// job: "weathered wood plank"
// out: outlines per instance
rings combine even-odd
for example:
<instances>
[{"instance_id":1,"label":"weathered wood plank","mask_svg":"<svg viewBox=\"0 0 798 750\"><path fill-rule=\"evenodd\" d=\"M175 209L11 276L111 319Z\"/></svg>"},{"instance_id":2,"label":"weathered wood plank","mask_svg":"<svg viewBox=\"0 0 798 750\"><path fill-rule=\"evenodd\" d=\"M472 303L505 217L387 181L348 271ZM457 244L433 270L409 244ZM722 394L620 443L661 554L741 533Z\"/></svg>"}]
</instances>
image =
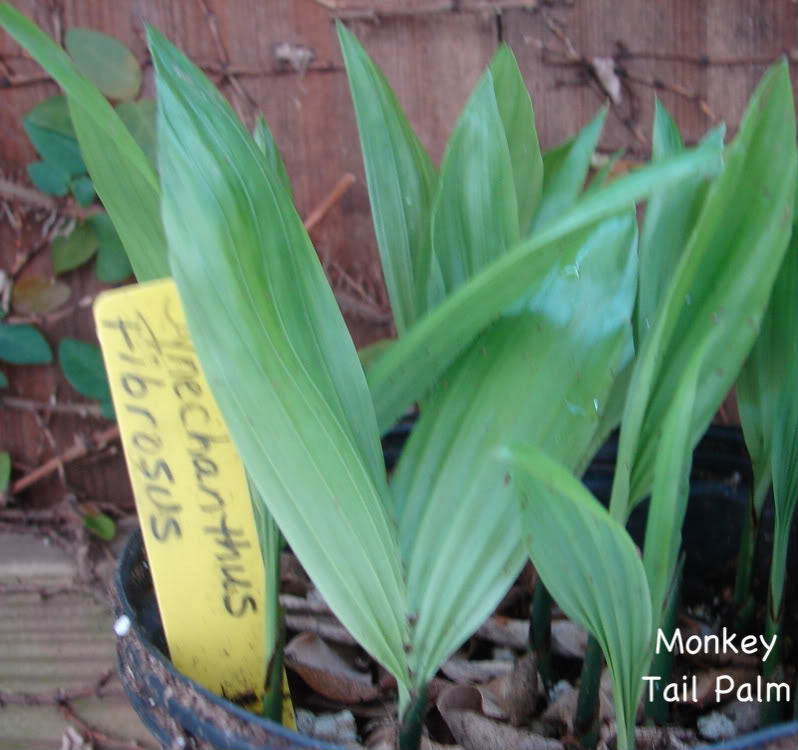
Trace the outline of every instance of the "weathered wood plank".
<instances>
[{"instance_id":1,"label":"weathered wood plank","mask_svg":"<svg viewBox=\"0 0 798 750\"><path fill-rule=\"evenodd\" d=\"M626 3L622 5L608 0L543 8L534 13L508 11L502 15L503 38L513 47L534 100L539 135L545 148L554 145L590 119L607 98L585 63L596 57L613 59L623 87L621 106L610 112L600 147L608 152L622 147L635 156L645 157L649 149L655 93L673 114L687 142L696 142L710 127L724 119L733 133L766 62L795 48L796 4L770 0L759 3L742 0L677 0L669 4ZM722 58L722 64L713 64L713 58Z\"/></svg>"}]
</instances>

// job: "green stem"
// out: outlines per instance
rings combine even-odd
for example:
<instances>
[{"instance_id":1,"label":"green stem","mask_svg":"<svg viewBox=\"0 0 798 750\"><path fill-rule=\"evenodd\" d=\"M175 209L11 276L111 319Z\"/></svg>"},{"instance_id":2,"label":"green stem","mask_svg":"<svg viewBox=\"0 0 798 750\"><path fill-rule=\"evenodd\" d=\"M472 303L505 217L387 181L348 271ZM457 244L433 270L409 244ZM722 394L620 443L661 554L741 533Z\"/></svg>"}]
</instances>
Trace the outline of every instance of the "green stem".
<instances>
[{"instance_id":1,"label":"green stem","mask_svg":"<svg viewBox=\"0 0 798 750\"><path fill-rule=\"evenodd\" d=\"M538 670L546 690L550 690L552 683L551 623L552 597L539 578L536 585L530 615L529 638L530 648L536 653L537 657Z\"/></svg>"},{"instance_id":2,"label":"green stem","mask_svg":"<svg viewBox=\"0 0 798 750\"><path fill-rule=\"evenodd\" d=\"M428 683L424 683L416 696L411 702L402 719L399 737L399 750L419 750L424 723Z\"/></svg>"},{"instance_id":3,"label":"green stem","mask_svg":"<svg viewBox=\"0 0 798 750\"><path fill-rule=\"evenodd\" d=\"M583 747L588 748L595 747L599 738L600 716L599 692L602 664L602 654L600 646L595 637L591 635L587 645L580 678L580 685L574 723L575 733ZM618 730L619 734L623 731L619 724Z\"/></svg>"},{"instance_id":4,"label":"green stem","mask_svg":"<svg viewBox=\"0 0 798 750\"><path fill-rule=\"evenodd\" d=\"M752 488L740 544L736 576L734 599L738 614L738 618L735 627L739 630L745 630L753 613L752 600L752 583L755 554L759 532L760 518L760 510L757 506L754 490Z\"/></svg>"},{"instance_id":5,"label":"green stem","mask_svg":"<svg viewBox=\"0 0 798 750\"><path fill-rule=\"evenodd\" d=\"M676 629L684 567L684 554L682 554L676 567L670 594L666 599L662 622L662 631L669 641L673 636ZM669 718L669 704L664 698L662 689L657 689L652 700L646 699L645 708L645 716L660 726L666 724ZM650 674L661 678L657 685L663 685L668 683L672 674L673 658L673 653L667 649L663 649L655 654L650 667Z\"/></svg>"},{"instance_id":6,"label":"green stem","mask_svg":"<svg viewBox=\"0 0 798 750\"><path fill-rule=\"evenodd\" d=\"M274 652L267 666L266 687L264 698L263 713L265 717L278 723L282 723L283 686L282 682L283 674L283 656L285 637L285 631L283 613L280 609L280 617L279 636L274 648Z\"/></svg>"},{"instance_id":7,"label":"green stem","mask_svg":"<svg viewBox=\"0 0 798 750\"><path fill-rule=\"evenodd\" d=\"M781 661L782 647L781 641L782 637L784 608L782 597L778 596L782 604L776 609L774 594L771 586L769 593L766 627L766 639L769 644L775 637L774 647L763 665L763 680L766 683L783 681L784 671ZM786 707L783 702L771 701L762 703L761 714L761 726L767 726L781 721L786 712Z\"/></svg>"}]
</instances>

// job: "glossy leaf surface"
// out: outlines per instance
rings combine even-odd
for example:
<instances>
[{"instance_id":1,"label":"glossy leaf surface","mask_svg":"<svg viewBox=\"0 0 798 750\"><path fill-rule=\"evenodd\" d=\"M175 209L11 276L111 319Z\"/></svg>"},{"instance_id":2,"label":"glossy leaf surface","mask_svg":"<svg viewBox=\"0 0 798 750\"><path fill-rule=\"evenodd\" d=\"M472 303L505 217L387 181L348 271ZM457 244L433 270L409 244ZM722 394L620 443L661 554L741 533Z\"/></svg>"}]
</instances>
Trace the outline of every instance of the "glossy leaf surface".
<instances>
[{"instance_id":1,"label":"glossy leaf surface","mask_svg":"<svg viewBox=\"0 0 798 750\"><path fill-rule=\"evenodd\" d=\"M163 185L163 215L170 246L170 259L200 361L248 472L289 543L326 600L357 640L395 675L406 700L409 681L405 660L404 592L395 530L388 515L388 489L372 403L356 352L315 251L280 179L267 166L261 151L222 96L188 60L157 32L149 29L149 42L157 73L160 166Z\"/></svg>"}]
</instances>

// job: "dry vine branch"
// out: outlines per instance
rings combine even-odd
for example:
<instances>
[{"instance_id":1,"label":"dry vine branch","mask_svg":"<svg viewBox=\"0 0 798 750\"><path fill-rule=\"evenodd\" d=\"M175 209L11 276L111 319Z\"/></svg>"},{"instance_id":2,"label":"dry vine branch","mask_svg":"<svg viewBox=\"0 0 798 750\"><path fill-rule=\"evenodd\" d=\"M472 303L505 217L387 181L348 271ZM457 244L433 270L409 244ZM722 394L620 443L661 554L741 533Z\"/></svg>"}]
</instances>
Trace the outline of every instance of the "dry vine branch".
<instances>
[{"instance_id":1,"label":"dry vine branch","mask_svg":"<svg viewBox=\"0 0 798 750\"><path fill-rule=\"evenodd\" d=\"M3 396L0 401L5 407L16 410L57 414L67 414L84 418L103 418L102 408L96 403L64 403L34 400L10 396Z\"/></svg>"},{"instance_id":2,"label":"dry vine branch","mask_svg":"<svg viewBox=\"0 0 798 750\"><path fill-rule=\"evenodd\" d=\"M0 690L0 706L10 705L25 706L58 705L75 700L92 697L102 697L103 689L115 674L115 668L112 667L103 672L94 683L69 690L58 689L50 693L33 693L22 691L16 691Z\"/></svg>"},{"instance_id":3,"label":"dry vine branch","mask_svg":"<svg viewBox=\"0 0 798 750\"><path fill-rule=\"evenodd\" d=\"M4 178L0 178L0 197L23 202L38 208L54 211L63 215L75 218L86 219L104 210L99 206L92 206L88 208L83 208L70 202L61 202L33 188L29 188L18 184L11 180Z\"/></svg>"}]
</instances>

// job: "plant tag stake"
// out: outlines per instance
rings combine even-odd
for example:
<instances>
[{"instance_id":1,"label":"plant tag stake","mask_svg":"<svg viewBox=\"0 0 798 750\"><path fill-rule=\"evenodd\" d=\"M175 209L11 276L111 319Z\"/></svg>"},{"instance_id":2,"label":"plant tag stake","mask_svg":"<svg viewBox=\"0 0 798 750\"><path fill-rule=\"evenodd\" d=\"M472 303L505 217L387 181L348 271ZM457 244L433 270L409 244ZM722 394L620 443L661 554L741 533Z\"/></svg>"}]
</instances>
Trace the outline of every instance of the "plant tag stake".
<instances>
[{"instance_id":1,"label":"plant tag stake","mask_svg":"<svg viewBox=\"0 0 798 750\"><path fill-rule=\"evenodd\" d=\"M177 669L213 692L257 713L262 713L266 674L264 635L266 603L264 569L245 471L208 385L191 341L176 286L171 278L103 293L94 304L94 314L153 580L171 658ZM284 673L282 724L295 729L294 713Z\"/></svg>"}]
</instances>

